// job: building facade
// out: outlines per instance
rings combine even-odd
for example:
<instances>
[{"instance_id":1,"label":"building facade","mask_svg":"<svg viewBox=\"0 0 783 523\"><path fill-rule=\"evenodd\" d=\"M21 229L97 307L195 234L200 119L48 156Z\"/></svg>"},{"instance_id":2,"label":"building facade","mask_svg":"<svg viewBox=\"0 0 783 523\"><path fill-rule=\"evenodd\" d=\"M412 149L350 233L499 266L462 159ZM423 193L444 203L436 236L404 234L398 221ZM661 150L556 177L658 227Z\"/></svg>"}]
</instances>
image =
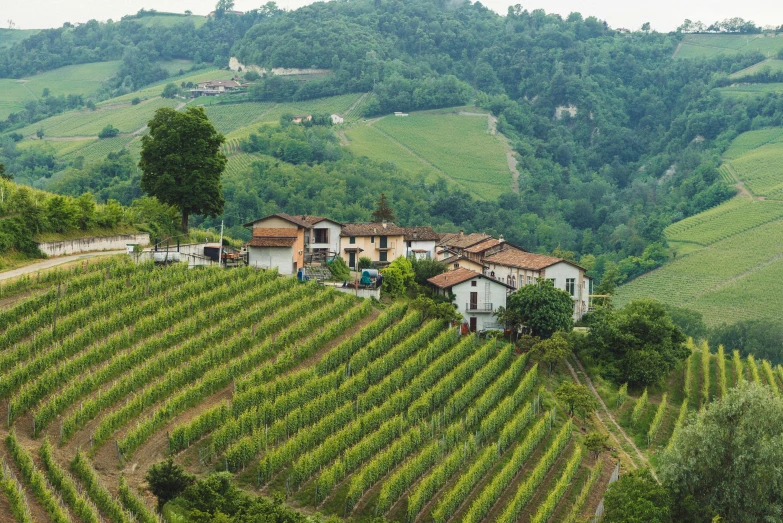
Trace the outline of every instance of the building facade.
<instances>
[{"instance_id":1,"label":"building facade","mask_svg":"<svg viewBox=\"0 0 783 523\"><path fill-rule=\"evenodd\" d=\"M369 258L372 262L378 265L388 264L395 259L406 255L405 229L389 222L384 223L364 223L344 224L340 236L340 255L351 269L357 270L359 259L363 257Z\"/></svg>"},{"instance_id":2,"label":"building facade","mask_svg":"<svg viewBox=\"0 0 783 523\"><path fill-rule=\"evenodd\" d=\"M244 225L252 230L252 237L247 246L249 266L267 269L277 268L280 275L295 275L298 269L304 266L305 260L304 254L305 248L305 231L309 229L310 225L299 218L282 213L277 213Z\"/></svg>"},{"instance_id":3,"label":"building facade","mask_svg":"<svg viewBox=\"0 0 783 523\"><path fill-rule=\"evenodd\" d=\"M407 227L405 230L405 256L409 258L414 257L419 260L428 259L426 260L435 259L436 255L436 245L440 238L439 234L434 231L431 227Z\"/></svg>"},{"instance_id":4,"label":"building facade","mask_svg":"<svg viewBox=\"0 0 783 523\"><path fill-rule=\"evenodd\" d=\"M427 280L437 295L448 297L453 295L453 302L457 307L458 312L463 315L465 323L471 332L504 329L498 322L494 315L499 307L506 307L506 300L510 287L502 282L465 268L460 268L440 274Z\"/></svg>"}]
</instances>

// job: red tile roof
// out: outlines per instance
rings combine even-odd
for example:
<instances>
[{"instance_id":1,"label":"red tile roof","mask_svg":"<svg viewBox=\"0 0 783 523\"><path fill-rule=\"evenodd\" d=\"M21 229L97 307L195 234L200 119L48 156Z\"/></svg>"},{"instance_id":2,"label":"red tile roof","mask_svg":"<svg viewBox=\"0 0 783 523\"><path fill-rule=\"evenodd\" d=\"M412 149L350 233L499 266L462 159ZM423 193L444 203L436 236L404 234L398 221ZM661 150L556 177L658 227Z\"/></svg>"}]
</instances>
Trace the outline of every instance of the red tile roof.
<instances>
[{"instance_id":1,"label":"red tile roof","mask_svg":"<svg viewBox=\"0 0 783 523\"><path fill-rule=\"evenodd\" d=\"M393 223L389 222L385 224L379 223L358 223L344 224L341 236L345 237L376 236L380 235L389 236L404 236L406 229L398 226Z\"/></svg>"},{"instance_id":2,"label":"red tile roof","mask_svg":"<svg viewBox=\"0 0 783 523\"><path fill-rule=\"evenodd\" d=\"M465 268L459 268L452 271L448 271L433 277L427 280L427 282L437 287L445 289L480 276L482 275L478 273Z\"/></svg>"},{"instance_id":3,"label":"red tile roof","mask_svg":"<svg viewBox=\"0 0 783 523\"><path fill-rule=\"evenodd\" d=\"M246 244L250 247L292 247L296 241L296 238L270 237L254 237Z\"/></svg>"},{"instance_id":4,"label":"red tile roof","mask_svg":"<svg viewBox=\"0 0 783 523\"><path fill-rule=\"evenodd\" d=\"M494 238L489 238L485 240L468 248L464 249L467 253L480 253L486 250L503 243L499 240Z\"/></svg>"},{"instance_id":5,"label":"red tile roof","mask_svg":"<svg viewBox=\"0 0 783 523\"><path fill-rule=\"evenodd\" d=\"M466 235L462 233L457 233L442 237L438 245L445 247L452 247L460 249L464 249L472 246L492 237L483 233L472 233Z\"/></svg>"},{"instance_id":6,"label":"red tile roof","mask_svg":"<svg viewBox=\"0 0 783 523\"><path fill-rule=\"evenodd\" d=\"M298 229L294 228L254 228L252 232L253 232L253 237L266 237L289 238L297 238Z\"/></svg>"},{"instance_id":7,"label":"red tile roof","mask_svg":"<svg viewBox=\"0 0 783 523\"><path fill-rule=\"evenodd\" d=\"M289 215L281 212L264 217L245 224L242 226L246 227L250 227L256 223L276 217L287 221L298 226L309 229L311 225L298 217Z\"/></svg>"},{"instance_id":8,"label":"red tile roof","mask_svg":"<svg viewBox=\"0 0 783 523\"><path fill-rule=\"evenodd\" d=\"M566 260L544 255L525 252L514 249L507 249L491 255L484 259L485 263L495 264L531 270L540 270ZM565 262L574 265L573 263Z\"/></svg>"},{"instance_id":9,"label":"red tile roof","mask_svg":"<svg viewBox=\"0 0 783 523\"><path fill-rule=\"evenodd\" d=\"M405 228L405 241L440 241L440 235L433 230L432 227L426 226L422 226L420 227L409 227Z\"/></svg>"}]
</instances>

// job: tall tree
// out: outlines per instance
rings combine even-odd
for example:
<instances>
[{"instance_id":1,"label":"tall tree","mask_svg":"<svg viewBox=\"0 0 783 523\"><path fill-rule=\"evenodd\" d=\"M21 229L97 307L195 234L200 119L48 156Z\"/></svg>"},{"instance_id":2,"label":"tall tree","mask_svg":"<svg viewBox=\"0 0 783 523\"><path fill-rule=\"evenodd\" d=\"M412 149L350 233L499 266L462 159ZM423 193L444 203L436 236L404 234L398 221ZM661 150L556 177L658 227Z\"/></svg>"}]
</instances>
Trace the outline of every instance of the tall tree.
<instances>
[{"instance_id":1,"label":"tall tree","mask_svg":"<svg viewBox=\"0 0 783 523\"><path fill-rule=\"evenodd\" d=\"M143 172L140 185L144 191L166 204L175 206L182 212L181 228L187 233L189 214L205 215L215 218L223 212L225 201L222 193L221 176L228 158L219 150L225 140L224 136L216 131L202 108L188 107L184 113L168 108L158 109L149 124L149 134L142 138L141 160L139 166Z\"/></svg>"},{"instance_id":2,"label":"tall tree","mask_svg":"<svg viewBox=\"0 0 783 523\"><path fill-rule=\"evenodd\" d=\"M528 327L536 337L549 338L555 331L571 331L573 323L573 300L570 294L564 290L556 289L551 281L539 277L537 285L525 285L508 297L507 304L507 310L515 311L524 325Z\"/></svg>"},{"instance_id":3,"label":"tall tree","mask_svg":"<svg viewBox=\"0 0 783 523\"><path fill-rule=\"evenodd\" d=\"M377 203L377 207L375 211L371 214L373 222L380 222L384 221L391 222L395 220L394 212L389 204L385 193L381 193L380 199Z\"/></svg>"},{"instance_id":4,"label":"tall tree","mask_svg":"<svg viewBox=\"0 0 783 523\"><path fill-rule=\"evenodd\" d=\"M672 521L671 515L670 498L668 490L656 482L648 469L637 469L621 476L619 480L609 486L604 499L605 512L601 522L609 523L667 523Z\"/></svg>"},{"instance_id":5,"label":"tall tree","mask_svg":"<svg viewBox=\"0 0 783 523\"><path fill-rule=\"evenodd\" d=\"M731 523L746 523L768 521L780 521L783 517L783 401L767 388L751 383L740 389L732 389L727 395L701 411L682 428L671 448L662 455L660 465L660 477L673 493L676 521L709 521L717 514Z\"/></svg>"},{"instance_id":6,"label":"tall tree","mask_svg":"<svg viewBox=\"0 0 783 523\"><path fill-rule=\"evenodd\" d=\"M7 180L13 180L13 175L9 173L6 173L6 169L4 164L0 163L0 179Z\"/></svg>"}]
</instances>

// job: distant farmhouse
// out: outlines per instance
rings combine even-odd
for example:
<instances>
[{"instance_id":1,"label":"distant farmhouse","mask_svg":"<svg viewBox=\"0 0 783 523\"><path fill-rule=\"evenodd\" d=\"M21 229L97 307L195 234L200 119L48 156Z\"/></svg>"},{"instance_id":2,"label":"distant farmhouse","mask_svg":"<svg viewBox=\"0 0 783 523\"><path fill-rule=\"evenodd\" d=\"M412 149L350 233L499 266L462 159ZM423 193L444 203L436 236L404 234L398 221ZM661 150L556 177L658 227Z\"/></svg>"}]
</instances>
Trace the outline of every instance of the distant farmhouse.
<instances>
[{"instance_id":1,"label":"distant farmhouse","mask_svg":"<svg viewBox=\"0 0 783 523\"><path fill-rule=\"evenodd\" d=\"M234 80L212 80L198 83L196 88L191 89L190 92L192 97L206 96L214 96L238 90L242 87L240 83Z\"/></svg>"}]
</instances>

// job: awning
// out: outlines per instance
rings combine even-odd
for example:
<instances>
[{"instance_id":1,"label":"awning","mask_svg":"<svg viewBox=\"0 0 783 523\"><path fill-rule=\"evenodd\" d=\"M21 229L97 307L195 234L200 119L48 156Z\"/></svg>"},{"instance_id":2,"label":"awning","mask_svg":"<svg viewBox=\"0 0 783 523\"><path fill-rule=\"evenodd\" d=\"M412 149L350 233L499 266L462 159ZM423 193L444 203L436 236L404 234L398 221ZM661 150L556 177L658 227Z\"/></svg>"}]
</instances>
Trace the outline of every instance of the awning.
<instances>
[{"instance_id":1,"label":"awning","mask_svg":"<svg viewBox=\"0 0 783 523\"><path fill-rule=\"evenodd\" d=\"M344 248L345 253L346 252L363 252L363 250L362 248L354 247L348 247Z\"/></svg>"}]
</instances>

